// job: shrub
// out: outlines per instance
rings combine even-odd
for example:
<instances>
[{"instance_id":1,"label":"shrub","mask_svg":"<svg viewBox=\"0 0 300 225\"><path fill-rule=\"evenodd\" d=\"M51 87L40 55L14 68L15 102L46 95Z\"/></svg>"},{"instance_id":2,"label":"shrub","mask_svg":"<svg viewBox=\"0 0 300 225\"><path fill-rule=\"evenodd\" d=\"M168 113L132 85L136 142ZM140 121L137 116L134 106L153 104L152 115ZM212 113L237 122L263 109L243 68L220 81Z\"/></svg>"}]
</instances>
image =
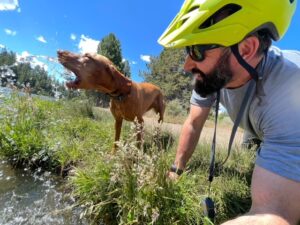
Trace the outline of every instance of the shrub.
<instances>
[{"instance_id":1,"label":"shrub","mask_svg":"<svg viewBox=\"0 0 300 225\"><path fill-rule=\"evenodd\" d=\"M182 107L182 105L178 99L174 99L176 100L173 100L169 102L168 103L166 107L166 114L172 116L176 117L177 116L186 116L187 114L187 110Z\"/></svg>"}]
</instances>

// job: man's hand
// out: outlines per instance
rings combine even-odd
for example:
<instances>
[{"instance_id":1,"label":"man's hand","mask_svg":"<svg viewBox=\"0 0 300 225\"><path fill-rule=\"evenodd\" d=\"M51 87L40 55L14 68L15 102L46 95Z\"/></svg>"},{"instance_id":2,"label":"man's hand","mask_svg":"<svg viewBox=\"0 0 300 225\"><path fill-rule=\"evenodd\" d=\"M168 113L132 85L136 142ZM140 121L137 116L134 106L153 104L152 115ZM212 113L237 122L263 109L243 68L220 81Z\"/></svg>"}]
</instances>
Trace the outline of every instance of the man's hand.
<instances>
[{"instance_id":1,"label":"man's hand","mask_svg":"<svg viewBox=\"0 0 300 225\"><path fill-rule=\"evenodd\" d=\"M168 174L169 179L174 181L178 179L179 177L179 175L177 173L169 171Z\"/></svg>"},{"instance_id":2,"label":"man's hand","mask_svg":"<svg viewBox=\"0 0 300 225\"><path fill-rule=\"evenodd\" d=\"M168 173L168 177L172 180L177 180L181 174L182 174L184 170L179 168L174 164L170 167L170 169Z\"/></svg>"}]
</instances>

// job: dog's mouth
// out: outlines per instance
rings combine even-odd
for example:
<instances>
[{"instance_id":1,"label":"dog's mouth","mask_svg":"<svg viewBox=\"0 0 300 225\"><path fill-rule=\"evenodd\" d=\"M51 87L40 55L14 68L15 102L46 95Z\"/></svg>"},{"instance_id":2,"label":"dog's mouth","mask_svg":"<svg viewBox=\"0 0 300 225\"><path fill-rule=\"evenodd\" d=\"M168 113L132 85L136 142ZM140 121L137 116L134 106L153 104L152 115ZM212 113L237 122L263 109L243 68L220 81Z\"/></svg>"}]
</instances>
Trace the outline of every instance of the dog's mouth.
<instances>
[{"instance_id":1,"label":"dog's mouth","mask_svg":"<svg viewBox=\"0 0 300 225\"><path fill-rule=\"evenodd\" d=\"M65 83L67 87L67 88L71 89L75 89L78 88L81 82L81 78L80 74L77 70L73 70L72 72L72 70L67 68L66 66L65 69L66 71L65 75L66 83Z\"/></svg>"},{"instance_id":2,"label":"dog's mouth","mask_svg":"<svg viewBox=\"0 0 300 225\"><path fill-rule=\"evenodd\" d=\"M80 68L81 63L80 60L80 56L67 51L58 51L57 53L58 57L58 61L63 65L66 70L66 74L65 72L67 83L66 81L66 86L71 89L75 89L78 88L79 84L81 83ZM71 77L75 77L76 78L71 78Z\"/></svg>"},{"instance_id":3,"label":"dog's mouth","mask_svg":"<svg viewBox=\"0 0 300 225\"><path fill-rule=\"evenodd\" d=\"M81 81L80 77L75 74L77 73L72 73L75 75L75 79L69 80L66 82L66 86L70 89L74 89L78 88L79 84L80 86Z\"/></svg>"}]
</instances>

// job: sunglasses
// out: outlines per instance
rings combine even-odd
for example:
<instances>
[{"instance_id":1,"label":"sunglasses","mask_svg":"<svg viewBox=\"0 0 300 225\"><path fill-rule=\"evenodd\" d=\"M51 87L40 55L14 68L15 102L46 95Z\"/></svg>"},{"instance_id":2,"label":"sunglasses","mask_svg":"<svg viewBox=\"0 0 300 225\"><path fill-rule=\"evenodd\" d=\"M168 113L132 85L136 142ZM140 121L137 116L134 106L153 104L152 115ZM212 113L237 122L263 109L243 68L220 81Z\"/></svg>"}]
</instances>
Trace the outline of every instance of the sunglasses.
<instances>
[{"instance_id":1,"label":"sunglasses","mask_svg":"<svg viewBox=\"0 0 300 225\"><path fill-rule=\"evenodd\" d=\"M200 62L204 60L205 58L205 51L217 48L222 47L222 46L214 44L212 45L198 45L186 46L186 53L190 56L192 60Z\"/></svg>"}]
</instances>

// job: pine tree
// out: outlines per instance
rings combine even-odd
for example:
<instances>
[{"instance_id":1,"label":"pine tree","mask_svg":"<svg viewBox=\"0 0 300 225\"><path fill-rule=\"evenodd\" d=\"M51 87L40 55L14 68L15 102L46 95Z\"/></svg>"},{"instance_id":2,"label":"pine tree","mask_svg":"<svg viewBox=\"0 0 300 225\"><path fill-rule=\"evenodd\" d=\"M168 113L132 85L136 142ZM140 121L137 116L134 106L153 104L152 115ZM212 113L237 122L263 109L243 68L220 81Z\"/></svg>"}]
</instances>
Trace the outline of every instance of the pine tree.
<instances>
[{"instance_id":1,"label":"pine tree","mask_svg":"<svg viewBox=\"0 0 300 225\"><path fill-rule=\"evenodd\" d=\"M98 54L104 55L105 56L112 61L117 68L120 72L124 73L124 65L122 55L121 45L120 42L113 33L110 33L109 35L103 38L99 44L98 49Z\"/></svg>"},{"instance_id":2,"label":"pine tree","mask_svg":"<svg viewBox=\"0 0 300 225\"><path fill-rule=\"evenodd\" d=\"M179 102L184 111L188 110L189 106L189 101L191 94L192 89L191 82L191 76L185 74L183 70L183 66L185 58L185 54L183 49L164 49L158 57L150 57L150 63L147 64L147 71L141 72L141 76L144 77L145 81L153 83L160 87L163 91L167 102L175 101Z\"/></svg>"}]
</instances>

